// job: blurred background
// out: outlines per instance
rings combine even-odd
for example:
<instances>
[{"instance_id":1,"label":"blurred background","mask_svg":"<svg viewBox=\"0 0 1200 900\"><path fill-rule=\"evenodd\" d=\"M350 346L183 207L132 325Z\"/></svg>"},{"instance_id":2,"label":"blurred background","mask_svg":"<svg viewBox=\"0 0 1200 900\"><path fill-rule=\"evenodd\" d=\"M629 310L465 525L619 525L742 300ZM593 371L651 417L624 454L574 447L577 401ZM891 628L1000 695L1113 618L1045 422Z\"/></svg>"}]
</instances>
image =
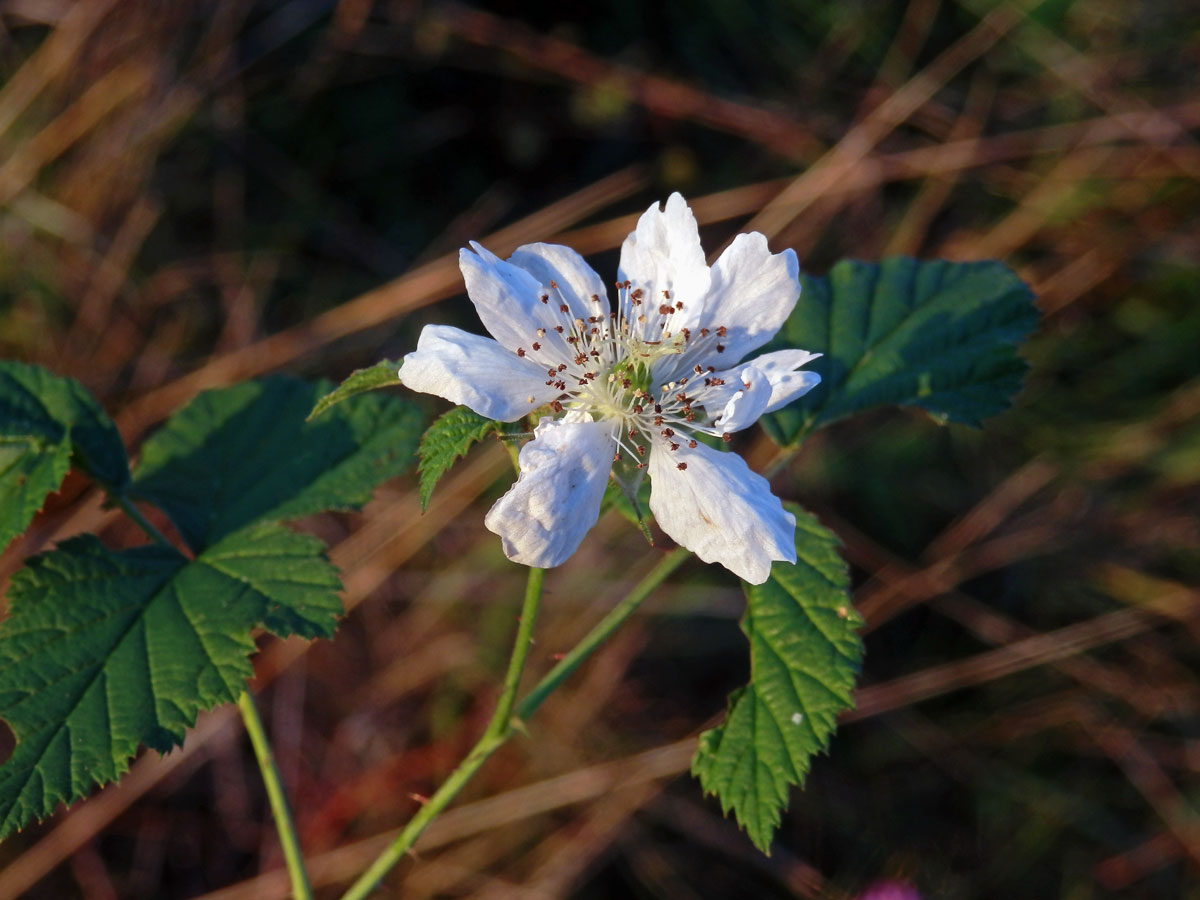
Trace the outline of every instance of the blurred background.
<instances>
[{"instance_id":1,"label":"blurred background","mask_svg":"<svg viewBox=\"0 0 1200 900\"><path fill-rule=\"evenodd\" d=\"M693 203L709 251L743 230L760 230L817 274L842 257L1001 258L1036 291L1043 325L1025 350L1032 372L1015 409L976 432L896 409L860 416L814 436L773 486L816 512L844 541L868 649L857 706L793 799L770 858L760 855L686 772L696 737L748 675L740 592L723 570L690 563L539 713L528 739L501 750L380 892L410 898L916 897L1200 898L1200 143L1200 6L1180 0L900 0L454 4L389 0L1 0L0 34L0 353L80 378L116 418L131 447L197 391L276 371L332 379L410 348L430 320L481 330L463 295L455 251L472 238L503 254L532 239L571 243L612 279L619 244L642 209L678 189ZM334 642L263 642L256 664L259 690L320 897L335 897L463 756L492 709L524 580L481 520L513 477L503 448L489 442L451 472L422 516L411 477L387 485L364 513L311 520L345 575L348 616ZM142 757L122 783L0 845L0 898L284 898L288 887L257 772L235 712L204 714L182 752ZM551 573L530 675L543 673L661 554L616 516L605 518L569 564ZM86 529L117 546L142 540L76 475L0 561L3 583L25 556ZM764 436L746 436L738 448L760 466L773 453Z\"/></svg>"}]
</instances>

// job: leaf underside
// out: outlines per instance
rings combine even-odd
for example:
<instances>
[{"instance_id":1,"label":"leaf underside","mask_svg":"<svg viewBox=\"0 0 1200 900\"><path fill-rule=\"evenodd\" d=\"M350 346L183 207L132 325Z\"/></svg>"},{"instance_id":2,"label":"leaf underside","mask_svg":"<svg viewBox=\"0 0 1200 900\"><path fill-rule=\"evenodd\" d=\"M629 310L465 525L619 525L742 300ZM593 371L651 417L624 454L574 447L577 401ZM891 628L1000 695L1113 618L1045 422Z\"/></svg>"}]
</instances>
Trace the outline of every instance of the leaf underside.
<instances>
[{"instance_id":1,"label":"leaf underside","mask_svg":"<svg viewBox=\"0 0 1200 900\"><path fill-rule=\"evenodd\" d=\"M273 523L257 523L210 547L191 561L174 549L157 545L112 552L91 535L73 539L51 552L34 558L14 576L10 593L11 614L0 637L0 708L19 741L13 755L0 769L0 838L121 775L141 743L163 752L179 744L199 711L236 699L252 672L250 656L256 648L250 630L264 626L282 635L297 633L310 637L332 634L341 609L338 577L319 540Z\"/></svg>"},{"instance_id":2,"label":"leaf underside","mask_svg":"<svg viewBox=\"0 0 1200 900\"><path fill-rule=\"evenodd\" d=\"M418 451L419 490L422 509L426 508L437 483L456 461L467 453L473 445L492 434L502 434L506 429L505 425L482 416L464 406L457 406L434 420L421 439Z\"/></svg>"},{"instance_id":3,"label":"leaf underside","mask_svg":"<svg viewBox=\"0 0 1200 900\"><path fill-rule=\"evenodd\" d=\"M732 811L757 847L767 852L792 786L803 784L813 755L825 749L836 726L836 715L852 706L851 694L861 661L860 620L849 603L847 568L837 552L837 538L808 513L789 505L797 520L796 542L797 564L774 563L770 578L762 585L744 585L748 606L740 626L750 642L751 682L731 695L725 723L702 734L691 768L706 793L716 794L725 813Z\"/></svg>"},{"instance_id":4,"label":"leaf underside","mask_svg":"<svg viewBox=\"0 0 1200 900\"><path fill-rule=\"evenodd\" d=\"M76 380L59 376L37 366L9 361L0 361L0 549L25 530L48 496L59 488L73 462L116 492L128 483L129 475L125 450L117 429L102 408Z\"/></svg>"},{"instance_id":5,"label":"leaf underside","mask_svg":"<svg viewBox=\"0 0 1200 900\"><path fill-rule=\"evenodd\" d=\"M307 416L307 420L311 420L321 415L333 406L361 393L400 384L398 373L402 362L391 360L383 360L375 365L354 371L334 390L320 397Z\"/></svg>"},{"instance_id":6,"label":"leaf underside","mask_svg":"<svg viewBox=\"0 0 1200 900\"><path fill-rule=\"evenodd\" d=\"M354 403L338 405L316 422L304 419L326 387L280 376L200 394L145 443L131 491L165 510L193 550L198 551L254 521L291 519L323 511L358 509L368 501L376 485L404 471L411 463L422 422L417 409L398 397L375 394L356 398Z\"/></svg>"},{"instance_id":7,"label":"leaf underside","mask_svg":"<svg viewBox=\"0 0 1200 900\"><path fill-rule=\"evenodd\" d=\"M822 383L794 404L762 418L765 428L779 443L792 444L809 432L860 410L886 405L916 406L940 420L978 426L983 419L1005 410L1020 387L1027 367L1016 348L1036 326L1038 315L1028 288L1007 266L995 261L973 262L923 261L897 256L878 263L842 260L824 277L801 275L802 291L798 305L770 348L797 347L826 354L810 366L822 375Z\"/></svg>"}]
</instances>

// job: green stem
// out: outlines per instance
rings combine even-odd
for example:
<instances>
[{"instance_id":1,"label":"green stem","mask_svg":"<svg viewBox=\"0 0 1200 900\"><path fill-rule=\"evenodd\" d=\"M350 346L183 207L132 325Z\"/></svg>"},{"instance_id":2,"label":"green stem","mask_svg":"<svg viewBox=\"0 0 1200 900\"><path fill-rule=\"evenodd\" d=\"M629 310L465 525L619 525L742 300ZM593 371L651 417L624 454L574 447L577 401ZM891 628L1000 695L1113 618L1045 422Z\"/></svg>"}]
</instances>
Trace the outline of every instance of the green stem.
<instances>
[{"instance_id":1,"label":"green stem","mask_svg":"<svg viewBox=\"0 0 1200 900\"><path fill-rule=\"evenodd\" d=\"M124 493L110 494L125 513L155 542L168 547L173 546L162 532L154 526Z\"/></svg>"},{"instance_id":2,"label":"green stem","mask_svg":"<svg viewBox=\"0 0 1200 900\"><path fill-rule=\"evenodd\" d=\"M341 900L363 900L386 874L409 851L421 834L469 781L488 758L514 734L522 721L529 718L552 692L558 688L640 605L655 589L690 556L690 552L681 547L670 552L546 675L514 709L515 695L529 649L542 586L543 570L531 570L517 638L499 703L483 735L464 760L373 864L343 895Z\"/></svg>"},{"instance_id":3,"label":"green stem","mask_svg":"<svg viewBox=\"0 0 1200 900\"><path fill-rule=\"evenodd\" d=\"M679 546L663 557L657 565L568 653L542 678L516 708L517 720L525 720L532 716L548 696L552 693L627 619L654 590L690 556L690 551Z\"/></svg>"},{"instance_id":4,"label":"green stem","mask_svg":"<svg viewBox=\"0 0 1200 900\"><path fill-rule=\"evenodd\" d=\"M484 735L507 737L513 708L521 677L533 640L532 636L538 613L545 573L544 569L530 568L518 630L500 698Z\"/></svg>"},{"instance_id":5,"label":"green stem","mask_svg":"<svg viewBox=\"0 0 1200 900\"><path fill-rule=\"evenodd\" d=\"M532 635L538 612L545 573L543 569L531 568L513 650L499 701L488 725L480 739L464 760L409 822L397 837L346 892L341 900L363 900L411 848L426 828L454 798L496 749L503 745L512 733L511 716L519 683L532 642Z\"/></svg>"},{"instance_id":6,"label":"green stem","mask_svg":"<svg viewBox=\"0 0 1200 900\"><path fill-rule=\"evenodd\" d=\"M243 692L236 701L250 738L267 793L291 881L294 900L312 900L312 895L293 821L270 744L254 701L248 692ZM153 525L127 496L122 493L114 495L117 504L155 542L168 547L172 546L163 533Z\"/></svg>"},{"instance_id":7,"label":"green stem","mask_svg":"<svg viewBox=\"0 0 1200 900\"><path fill-rule=\"evenodd\" d=\"M294 900L312 900L313 895L304 866L303 857L282 783L263 724L253 699L248 692L244 692L238 697L237 704L250 738L266 790L283 851L287 870L290 878Z\"/></svg>"}]
</instances>

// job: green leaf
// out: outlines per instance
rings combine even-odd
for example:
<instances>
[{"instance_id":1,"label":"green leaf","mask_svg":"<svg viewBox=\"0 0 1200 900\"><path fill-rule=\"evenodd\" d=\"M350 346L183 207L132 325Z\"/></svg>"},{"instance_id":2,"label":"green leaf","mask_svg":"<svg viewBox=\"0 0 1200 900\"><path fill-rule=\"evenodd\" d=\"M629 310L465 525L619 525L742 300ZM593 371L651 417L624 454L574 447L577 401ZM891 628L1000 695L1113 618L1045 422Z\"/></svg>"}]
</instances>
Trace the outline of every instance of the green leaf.
<instances>
[{"instance_id":1,"label":"green leaf","mask_svg":"<svg viewBox=\"0 0 1200 900\"><path fill-rule=\"evenodd\" d=\"M801 276L803 290L797 307L770 348L796 347L826 354L810 367L822 374L822 383L795 403L762 419L770 435L782 444L794 443L810 431L861 410L882 405L917 406L940 420L974 425L1006 409L1021 385L1027 366L1015 351L1039 320L1030 290L1008 267L998 262L919 261L900 256L877 263L841 261L824 277Z\"/></svg>"},{"instance_id":2,"label":"green leaf","mask_svg":"<svg viewBox=\"0 0 1200 900\"><path fill-rule=\"evenodd\" d=\"M318 421L305 422L305 416L326 388L282 376L200 394L144 444L132 491L166 511L188 543L197 552L256 520L284 520L327 510L361 508L377 485L405 470L411 462L422 422L416 408L397 396L367 395L336 407Z\"/></svg>"},{"instance_id":3,"label":"green leaf","mask_svg":"<svg viewBox=\"0 0 1200 900\"><path fill-rule=\"evenodd\" d=\"M331 634L341 610L337 592L341 584L318 539L263 522L225 538L190 561L172 548L155 545L113 552L91 535L73 539L51 553L35 557L12 578L9 618L0 626L0 715L12 727L18 742L12 757L0 769L0 838L122 774L141 743L163 752L179 744L200 710L237 699L251 673L252 629L263 625L281 634Z\"/></svg>"},{"instance_id":4,"label":"green leaf","mask_svg":"<svg viewBox=\"0 0 1200 900\"><path fill-rule=\"evenodd\" d=\"M325 555L325 544L314 536L296 533L276 523L259 522L222 540L201 554L198 560L230 579L230 583L240 583L266 602L265 609L253 625L261 625L280 637L296 635L306 638L332 637L344 608L338 595L342 586L337 572Z\"/></svg>"},{"instance_id":5,"label":"green leaf","mask_svg":"<svg viewBox=\"0 0 1200 900\"><path fill-rule=\"evenodd\" d=\"M418 466L420 499L423 509L427 507L436 484L458 459L465 455L473 445L491 434L500 434L511 429L503 424L484 417L463 406L458 406L437 418L422 436L418 450L419 462Z\"/></svg>"},{"instance_id":6,"label":"green leaf","mask_svg":"<svg viewBox=\"0 0 1200 900\"><path fill-rule=\"evenodd\" d=\"M373 366L354 371L334 390L319 398L306 419L311 420L319 416L333 406L355 395L376 389L400 384L397 374L401 366L401 361L383 360Z\"/></svg>"},{"instance_id":7,"label":"green leaf","mask_svg":"<svg viewBox=\"0 0 1200 900\"><path fill-rule=\"evenodd\" d=\"M49 494L58 488L73 463L116 492L128 484L129 474L125 449L115 425L86 389L76 380L52 374L39 366L0 360L0 550L26 528Z\"/></svg>"},{"instance_id":8,"label":"green leaf","mask_svg":"<svg viewBox=\"0 0 1200 900\"><path fill-rule=\"evenodd\" d=\"M757 847L767 853L791 786L803 783L813 755L826 747L840 712L852 706L852 692L862 653L857 628L862 624L849 602L847 568L837 552L838 540L811 515L789 504L797 520L797 564L774 563L769 580L761 585L744 585L748 605L740 626L750 642L751 682L731 695L725 724L703 733L691 767L706 793L716 794L726 814L731 810Z\"/></svg>"}]
</instances>

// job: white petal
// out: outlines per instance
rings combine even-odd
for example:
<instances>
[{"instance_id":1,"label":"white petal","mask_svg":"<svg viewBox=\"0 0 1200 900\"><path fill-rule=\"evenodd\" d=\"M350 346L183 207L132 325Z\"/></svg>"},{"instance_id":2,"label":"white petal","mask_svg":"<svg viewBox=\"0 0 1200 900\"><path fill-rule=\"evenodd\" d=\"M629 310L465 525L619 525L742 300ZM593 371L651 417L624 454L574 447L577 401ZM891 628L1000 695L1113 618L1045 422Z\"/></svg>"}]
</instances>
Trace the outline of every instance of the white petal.
<instances>
[{"instance_id":1,"label":"white petal","mask_svg":"<svg viewBox=\"0 0 1200 900\"><path fill-rule=\"evenodd\" d=\"M527 271L551 294L551 303L560 297L570 306L572 319L601 315L607 316L610 310L604 281L577 252L566 246L542 243L523 245L510 257L509 262ZM557 293L550 286L552 281L558 285Z\"/></svg>"},{"instance_id":2,"label":"white petal","mask_svg":"<svg viewBox=\"0 0 1200 900\"><path fill-rule=\"evenodd\" d=\"M760 414L772 412L783 407L802 396L818 384L822 378L817 372L796 370L823 355L799 349L785 349L764 354L749 360L747 364L765 375L771 386L770 396ZM709 407L714 407L739 387L738 374L745 367L735 367L730 369L713 373L713 378L726 381L725 390L706 395Z\"/></svg>"},{"instance_id":3,"label":"white petal","mask_svg":"<svg viewBox=\"0 0 1200 900\"><path fill-rule=\"evenodd\" d=\"M428 325L422 330L416 351L406 355L399 373L399 380L412 390L433 394L470 408L481 415L501 421L514 421L535 408L559 396L560 390L545 384L545 371L535 362L519 358L493 340L448 326Z\"/></svg>"},{"instance_id":4,"label":"white petal","mask_svg":"<svg viewBox=\"0 0 1200 900\"><path fill-rule=\"evenodd\" d=\"M558 307L542 303L540 297L547 293L537 279L524 269L501 259L476 242L471 242L474 253L465 248L460 251L460 264L469 297L475 306L484 326L500 345L514 352L521 348L536 359L544 361L565 361L565 352L547 353L544 348L540 354L532 350L532 343L539 341L538 328L549 329L567 317L558 313ZM547 341L547 347L558 346Z\"/></svg>"},{"instance_id":5,"label":"white petal","mask_svg":"<svg viewBox=\"0 0 1200 900\"><path fill-rule=\"evenodd\" d=\"M702 364L731 365L769 341L783 325L795 306L801 291L798 262L794 251L788 249L778 254L771 254L764 235L755 232L738 235L713 266L711 272L711 287L703 302L701 310L690 322L690 328L705 327L713 330L724 325L728 335L721 341L724 351L719 354L712 352Z\"/></svg>"},{"instance_id":6,"label":"white petal","mask_svg":"<svg viewBox=\"0 0 1200 900\"><path fill-rule=\"evenodd\" d=\"M524 446L519 453L520 475L518 481L491 509L485 519L486 527L501 537L505 555L516 563L543 568L559 565L568 559L597 520L610 469L613 450L610 422L545 420L537 426L534 440Z\"/></svg>"},{"instance_id":7,"label":"white petal","mask_svg":"<svg viewBox=\"0 0 1200 900\"><path fill-rule=\"evenodd\" d=\"M635 230L626 239L622 246L619 268L619 280L630 282L650 295L646 302L656 306L661 303L662 291L669 291L671 302L683 302L685 311L698 306L709 288L711 277L700 243L696 219L680 194L674 192L666 202L664 211L655 203L640 218Z\"/></svg>"},{"instance_id":8,"label":"white petal","mask_svg":"<svg viewBox=\"0 0 1200 900\"><path fill-rule=\"evenodd\" d=\"M795 518L771 492L766 479L750 470L740 455L717 451L701 443L690 449L684 444L674 453L657 441L650 455L649 469L652 485L650 509L665 532L704 561L720 563L748 583L760 584L768 578L772 560L795 561ZM685 471L678 468L680 463L687 465Z\"/></svg>"},{"instance_id":9,"label":"white petal","mask_svg":"<svg viewBox=\"0 0 1200 900\"><path fill-rule=\"evenodd\" d=\"M739 431L753 424L765 411L772 395L772 385L767 375L753 366L746 366L738 373L732 383L738 388L726 403L720 417L713 423L720 432L729 433Z\"/></svg>"}]
</instances>

